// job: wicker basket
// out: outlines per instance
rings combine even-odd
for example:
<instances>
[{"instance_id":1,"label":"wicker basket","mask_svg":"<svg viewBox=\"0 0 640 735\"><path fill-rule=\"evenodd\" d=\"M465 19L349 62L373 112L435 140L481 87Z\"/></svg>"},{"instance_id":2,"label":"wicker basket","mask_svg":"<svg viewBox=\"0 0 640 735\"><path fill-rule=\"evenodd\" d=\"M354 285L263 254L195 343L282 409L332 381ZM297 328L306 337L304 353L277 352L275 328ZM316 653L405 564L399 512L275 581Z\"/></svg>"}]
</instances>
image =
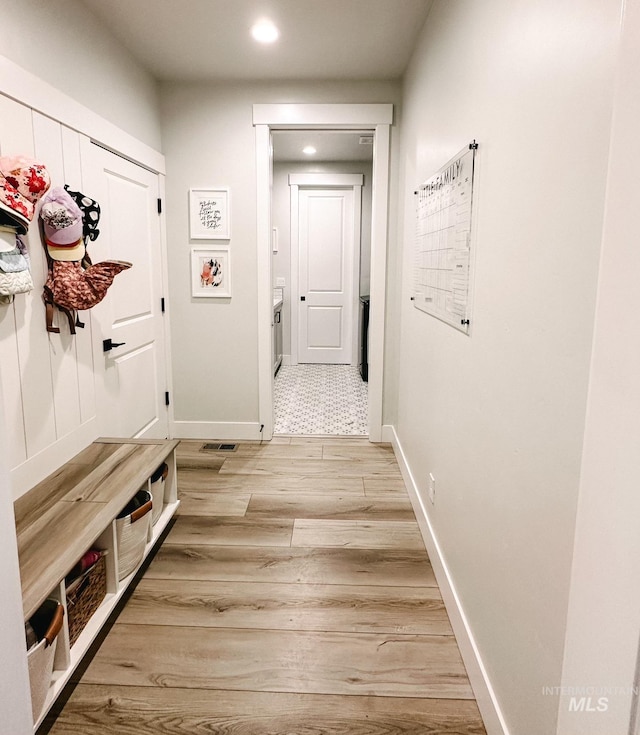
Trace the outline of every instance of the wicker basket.
<instances>
[{"instance_id":1,"label":"wicker basket","mask_svg":"<svg viewBox=\"0 0 640 735\"><path fill-rule=\"evenodd\" d=\"M139 491L116 519L116 531L118 555L119 581L133 572L143 559L146 543L150 533L151 525L152 497L148 490L144 489Z\"/></svg>"},{"instance_id":2,"label":"wicker basket","mask_svg":"<svg viewBox=\"0 0 640 735\"><path fill-rule=\"evenodd\" d=\"M67 590L66 594L70 645L73 645L91 617L105 598L107 590L105 552L95 564L82 574Z\"/></svg>"},{"instance_id":3,"label":"wicker basket","mask_svg":"<svg viewBox=\"0 0 640 735\"><path fill-rule=\"evenodd\" d=\"M38 642L27 652L33 719L35 723L40 716L50 687L58 634L63 626L64 611L63 607L57 600L47 599L30 620L30 624Z\"/></svg>"},{"instance_id":4,"label":"wicker basket","mask_svg":"<svg viewBox=\"0 0 640 735\"><path fill-rule=\"evenodd\" d=\"M165 482L168 475L168 465L163 463L152 476L150 482L150 489L152 496L152 525L155 525L161 514L163 509L164 500Z\"/></svg>"}]
</instances>

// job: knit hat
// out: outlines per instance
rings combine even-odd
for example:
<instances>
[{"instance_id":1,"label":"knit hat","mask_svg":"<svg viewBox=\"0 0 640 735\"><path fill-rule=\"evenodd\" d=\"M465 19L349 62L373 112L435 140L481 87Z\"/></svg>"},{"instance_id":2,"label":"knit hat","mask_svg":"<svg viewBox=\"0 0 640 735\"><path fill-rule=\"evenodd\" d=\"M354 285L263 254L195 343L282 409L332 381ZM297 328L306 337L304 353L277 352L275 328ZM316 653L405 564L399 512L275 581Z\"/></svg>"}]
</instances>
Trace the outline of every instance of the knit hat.
<instances>
[{"instance_id":1,"label":"knit hat","mask_svg":"<svg viewBox=\"0 0 640 735\"><path fill-rule=\"evenodd\" d=\"M83 225L82 211L64 189L60 187L55 187L43 199L40 215L43 221L45 243L49 254L53 260L66 261L79 261L84 257Z\"/></svg>"},{"instance_id":2,"label":"knit hat","mask_svg":"<svg viewBox=\"0 0 640 735\"><path fill-rule=\"evenodd\" d=\"M50 185L50 177L45 167L41 164L30 158L23 156L5 156L0 158L0 215L5 223L16 225L21 234L26 234L30 222L33 218L36 204L40 197L46 192Z\"/></svg>"}]
</instances>

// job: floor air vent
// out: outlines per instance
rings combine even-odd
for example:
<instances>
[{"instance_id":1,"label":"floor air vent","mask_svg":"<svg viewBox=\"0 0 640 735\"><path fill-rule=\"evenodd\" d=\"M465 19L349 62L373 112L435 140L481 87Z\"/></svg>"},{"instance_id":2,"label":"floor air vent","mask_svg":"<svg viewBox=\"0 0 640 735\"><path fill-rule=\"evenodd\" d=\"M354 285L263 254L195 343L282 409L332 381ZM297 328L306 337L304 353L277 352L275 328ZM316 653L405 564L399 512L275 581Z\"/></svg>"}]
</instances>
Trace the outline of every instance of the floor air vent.
<instances>
[{"instance_id":1,"label":"floor air vent","mask_svg":"<svg viewBox=\"0 0 640 735\"><path fill-rule=\"evenodd\" d=\"M201 451L217 451L232 452L237 450L237 444L233 443L207 443L202 446Z\"/></svg>"}]
</instances>

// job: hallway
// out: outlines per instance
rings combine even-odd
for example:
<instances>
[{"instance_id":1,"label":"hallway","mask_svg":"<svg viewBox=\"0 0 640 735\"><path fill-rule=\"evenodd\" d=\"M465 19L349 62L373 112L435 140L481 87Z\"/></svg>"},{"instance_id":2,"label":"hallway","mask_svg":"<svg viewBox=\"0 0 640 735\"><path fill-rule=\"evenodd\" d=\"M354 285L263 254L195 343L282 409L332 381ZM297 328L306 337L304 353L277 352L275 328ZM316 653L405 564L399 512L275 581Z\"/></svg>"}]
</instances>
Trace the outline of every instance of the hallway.
<instances>
[{"instance_id":1,"label":"hallway","mask_svg":"<svg viewBox=\"0 0 640 735\"><path fill-rule=\"evenodd\" d=\"M437 734L481 735L485 732L391 447L357 439L281 438L264 445L243 442L234 452L202 451L202 442L182 442L178 450L178 481L181 504L178 519L132 596L49 731L53 735L153 735L206 732L251 735L346 735Z\"/></svg>"}]
</instances>

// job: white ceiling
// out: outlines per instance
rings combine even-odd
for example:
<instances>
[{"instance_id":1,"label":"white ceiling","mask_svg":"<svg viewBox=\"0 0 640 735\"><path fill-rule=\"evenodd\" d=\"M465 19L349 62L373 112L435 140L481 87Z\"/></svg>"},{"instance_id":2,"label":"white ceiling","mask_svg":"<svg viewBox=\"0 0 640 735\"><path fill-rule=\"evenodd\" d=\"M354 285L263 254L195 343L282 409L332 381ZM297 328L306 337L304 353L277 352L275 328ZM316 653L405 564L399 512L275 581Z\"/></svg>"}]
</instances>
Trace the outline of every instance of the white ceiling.
<instances>
[{"instance_id":1,"label":"white ceiling","mask_svg":"<svg viewBox=\"0 0 640 735\"><path fill-rule=\"evenodd\" d=\"M419 32L433 0L82 0L85 4L153 76L160 80L320 79L327 80L362 79L398 79L404 71ZM280 39L272 45L259 45L250 36L249 31L256 19L269 17L280 28Z\"/></svg>"},{"instance_id":2,"label":"white ceiling","mask_svg":"<svg viewBox=\"0 0 640 735\"><path fill-rule=\"evenodd\" d=\"M372 142L372 131L357 132L351 131L273 131L273 154L274 162L292 162L301 161L310 163L324 161L372 161L373 155L373 143L366 145L360 143L360 137L368 137ZM316 148L316 154L308 156L301 151L307 144Z\"/></svg>"}]
</instances>

